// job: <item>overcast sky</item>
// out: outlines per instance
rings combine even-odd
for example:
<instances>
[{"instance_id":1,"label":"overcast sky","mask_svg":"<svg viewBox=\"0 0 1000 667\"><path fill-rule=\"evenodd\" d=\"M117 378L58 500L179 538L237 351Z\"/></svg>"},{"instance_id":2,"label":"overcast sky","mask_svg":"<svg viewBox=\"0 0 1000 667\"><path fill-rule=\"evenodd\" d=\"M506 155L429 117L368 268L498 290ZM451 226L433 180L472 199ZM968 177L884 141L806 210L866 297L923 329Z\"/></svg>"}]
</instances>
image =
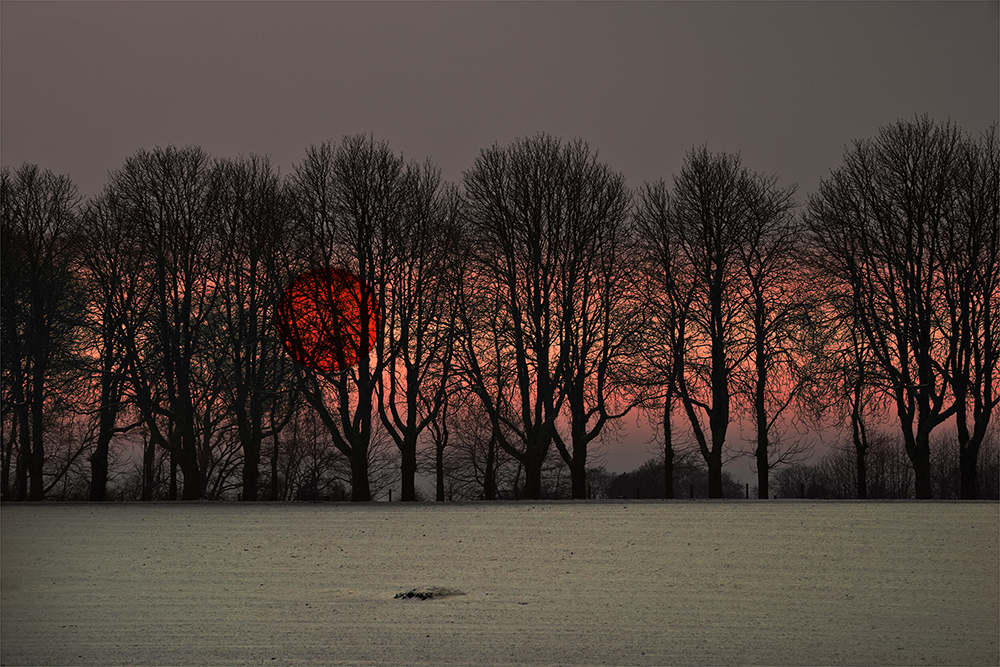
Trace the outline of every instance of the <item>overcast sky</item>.
<instances>
[{"instance_id":1,"label":"overcast sky","mask_svg":"<svg viewBox=\"0 0 1000 667\"><path fill-rule=\"evenodd\" d=\"M16 166L26 161L72 176L85 196L98 192L110 171L141 147L198 144L215 156L267 153L286 174L311 144L368 131L411 159L434 158L448 179L458 181L483 147L542 131L567 139L581 137L633 185L675 174L690 147L706 143L710 150L741 151L746 165L799 185L802 198L840 161L846 143L875 134L880 126L921 113L952 120L968 131L981 132L1000 116L1000 55L997 2L701 2L587 3L5 2L0 3L0 124L2 164Z\"/></svg>"},{"instance_id":2,"label":"overcast sky","mask_svg":"<svg viewBox=\"0 0 1000 667\"><path fill-rule=\"evenodd\" d=\"M741 152L746 166L779 177L781 185L798 183L801 201L840 162L846 145L900 119L926 113L978 134L1000 118L1000 17L997 2L559 2L555 3L417 2L380 3L272 2L0 2L0 158L12 168L26 161L72 177L83 195L96 194L113 170L140 147L198 144L213 155L267 154L286 175L310 145L360 132L372 133L409 159L434 159L448 180L458 181L484 147L543 131L565 139L582 138L634 186L678 173L686 151L705 142L712 151Z\"/></svg>"}]
</instances>

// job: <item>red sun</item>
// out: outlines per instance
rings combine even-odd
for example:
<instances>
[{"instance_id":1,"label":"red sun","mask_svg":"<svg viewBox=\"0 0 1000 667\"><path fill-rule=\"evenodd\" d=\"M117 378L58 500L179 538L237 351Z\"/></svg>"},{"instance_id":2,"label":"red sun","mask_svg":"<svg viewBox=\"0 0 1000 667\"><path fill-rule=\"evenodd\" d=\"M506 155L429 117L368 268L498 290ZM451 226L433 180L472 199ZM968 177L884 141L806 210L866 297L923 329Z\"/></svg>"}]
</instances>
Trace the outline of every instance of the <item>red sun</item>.
<instances>
[{"instance_id":1,"label":"red sun","mask_svg":"<svg viewBox=\"0 0 1000 667\"><path fill-rule=\"evenodd\" d=\"M374 348L377 338L377 311L373 297L359 280L349 271L334 268L313 269L295 278L283 293L277 308L277 325L280 338L286 350L298 363L321 372L339 372L355 365L361 355L366 355ZM362 315L363 296L367 292L368 312Z\"/></svg>"}]
</instances>

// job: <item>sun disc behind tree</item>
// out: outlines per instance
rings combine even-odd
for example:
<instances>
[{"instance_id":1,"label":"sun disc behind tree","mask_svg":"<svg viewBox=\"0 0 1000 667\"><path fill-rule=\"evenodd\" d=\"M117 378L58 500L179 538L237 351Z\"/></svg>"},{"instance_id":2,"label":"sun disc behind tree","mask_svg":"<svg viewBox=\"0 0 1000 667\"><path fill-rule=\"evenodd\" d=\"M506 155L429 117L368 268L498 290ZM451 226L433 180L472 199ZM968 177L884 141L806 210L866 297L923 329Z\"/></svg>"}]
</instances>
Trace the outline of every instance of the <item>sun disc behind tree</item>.
<instances>
[{"instance_id":1,"label":"sun disc behind tree","mask_svg":"<svg viewBox=\"0 0 1000 667\"><path fill-rule=\"evenodd\" d=\"M276 318L279 335L286 350L297 362L314 370L329 373L339 372L356 365L361 355L366 355L375 347L378 315L373 297L355 275L346 270L335 268L323 268L309 271L300 275L291 282L283 293L277 307ZM367 313L362 313L365 293L368 301Z\"/></svg>"}]
</instances>

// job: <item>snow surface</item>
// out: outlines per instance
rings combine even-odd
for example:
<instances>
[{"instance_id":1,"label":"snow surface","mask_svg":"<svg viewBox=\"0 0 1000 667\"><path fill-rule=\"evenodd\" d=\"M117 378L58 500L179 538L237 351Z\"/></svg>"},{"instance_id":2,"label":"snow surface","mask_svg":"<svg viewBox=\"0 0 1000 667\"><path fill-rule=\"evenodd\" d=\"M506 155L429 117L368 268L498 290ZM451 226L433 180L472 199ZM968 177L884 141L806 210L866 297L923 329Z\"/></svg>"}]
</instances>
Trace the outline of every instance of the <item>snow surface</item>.
<instances>
[{"instance_id":1,"label":"snow surface","mask_svg":"<svg viewBox=\"0 0 1000 667\"><path fill-rule=\"evenodd\" d=\"M426 504L243 504L217 503L4 505L0 510L0 661L5 665L369 665L527 664L531 665L816 664L998 665L1000 507L996 503L773 501L621 501L593 502ZM399 592L434 588L465 593L427 599L393 599Z\"/></svg>"}]
</instances>

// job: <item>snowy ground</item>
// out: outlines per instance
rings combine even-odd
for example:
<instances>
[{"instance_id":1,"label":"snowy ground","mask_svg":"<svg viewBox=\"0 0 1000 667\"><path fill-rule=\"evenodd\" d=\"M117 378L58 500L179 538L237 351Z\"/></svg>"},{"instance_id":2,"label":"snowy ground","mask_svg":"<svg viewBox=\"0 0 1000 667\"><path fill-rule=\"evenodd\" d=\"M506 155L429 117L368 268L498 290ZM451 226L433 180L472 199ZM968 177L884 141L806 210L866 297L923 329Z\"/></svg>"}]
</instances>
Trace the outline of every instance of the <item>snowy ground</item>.
<instances>
[{"instance_id":1,"label":"snowy ground","mask_svg":"<svg viewBox=\"0 0 1000 667\"><path fill-rule=\"evenodd\" d=\"M812 664L998 665L1000 507L995 503L938 503L621 501L592 503L426 504L74 504L4 505L0 511L0 661L5 665L185 665L482 664L579 665ZM429 599L394 599L395 594L422 587L440 587L465 594Z\"/></svg>"}]
</instances>

